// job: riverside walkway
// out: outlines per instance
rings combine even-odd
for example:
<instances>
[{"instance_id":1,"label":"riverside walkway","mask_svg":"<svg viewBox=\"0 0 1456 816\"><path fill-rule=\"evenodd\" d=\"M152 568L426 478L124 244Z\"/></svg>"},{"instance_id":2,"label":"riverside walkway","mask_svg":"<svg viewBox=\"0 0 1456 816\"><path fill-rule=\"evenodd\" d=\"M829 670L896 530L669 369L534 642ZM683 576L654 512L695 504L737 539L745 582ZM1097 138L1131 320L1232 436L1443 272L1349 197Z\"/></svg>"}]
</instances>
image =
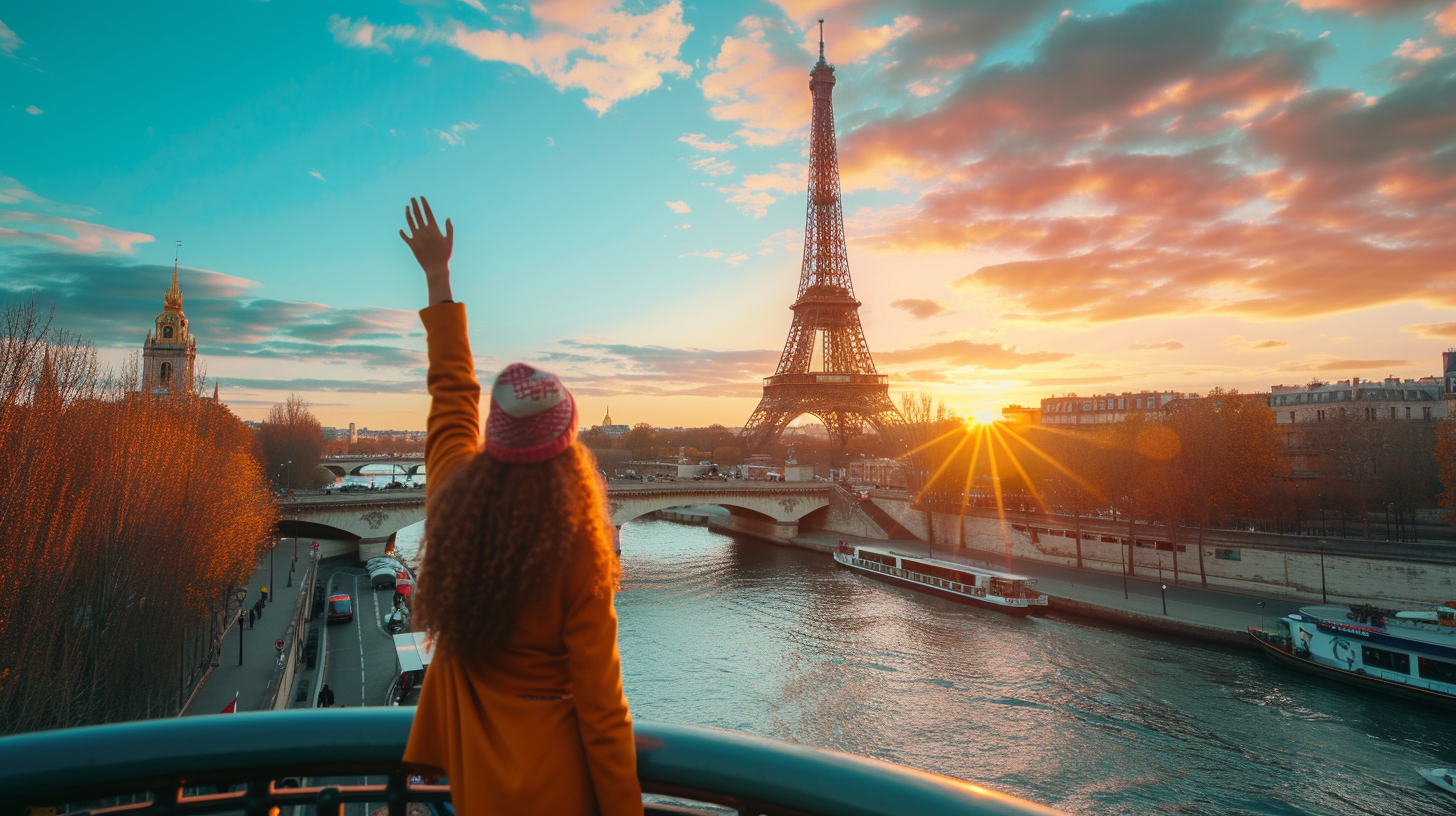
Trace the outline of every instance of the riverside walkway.
<instances>
[{"instance_id":1,"label":"riverside walkway","mask_svg":"<svg viewBox=\"0 0 1456 816\"><path fill-rule=\"evenodd\" d=\"M253 711L266 709L272 695L269 686L278 664L275 641L286 636L308 564L302 553L290 588L288 573L293 551L287 547L275 548L270 574L270 554L264 553L250 582L243 608L241 627L247 627L247 612L260 597L261 589L266 586L271 593L263 615L253 627L240 632L240 624L235 621L229 626L222 640L218 665L212 669L183 712L183 716L218 714L237 696L239 711ZM239 638L242 642L242 665L239 665Z\"/></svg>"},{"instance_id":2,"label":"riverside walkway","mask_svg":"<svg viewBox=\"0 0 1456 816\"><path fill-rule=\"evenodd\" d=\"M1174 636L1189 637L1236 647L1256 648L1247 635L1248 626L1269 626L1275 619L1312 603L1280 597L1167 584L1165 615L1161 582L1141 577L1126 578L1127 598L1123 597L1123 575L1056 565L1022 559L1013 559L1010 570L1037 579L1035 588L1049 596L1051 612L1093 619ZM932 554L924 541L872 539L821 531L797 536L795 543L831 553L839 539L851 545L887 547L903 554L929 555L942 560L999 570L1007 569L1006 561L981 559L952 547L936 546Z\"/></svg>"}]
</instances>

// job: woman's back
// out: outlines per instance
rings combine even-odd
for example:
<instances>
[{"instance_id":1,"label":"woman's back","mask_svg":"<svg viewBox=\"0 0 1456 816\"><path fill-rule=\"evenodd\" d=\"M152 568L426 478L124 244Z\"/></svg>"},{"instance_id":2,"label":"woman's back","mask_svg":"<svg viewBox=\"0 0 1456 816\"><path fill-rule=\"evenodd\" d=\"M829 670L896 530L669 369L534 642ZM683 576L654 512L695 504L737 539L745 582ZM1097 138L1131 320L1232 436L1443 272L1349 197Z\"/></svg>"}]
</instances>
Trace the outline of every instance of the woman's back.
<instances>
[{"instance_id":1,"label":"woman's back","mask_svg":"<svg viewBox=\"0 0 1456 816\"><path fill-rule=\"evenodd\" d=\"M432 400L425 451L429 486L425 553L415 599L417 625L436 638L435 654L419 702L405 760L446 771L455 807L463 814L642 814L630 715L622 687L613 594L617 571L603 491L589 453L574 441L576 410L569 393L554 376L516 363L501 373L492 389L484 453L480 452L479 389L467 336L464 306L451 300L448 265L452 235L441 236L427 205L407 212L414 237L404 236L426 272L432 306L421 311L429 350L428 384Z\"/></svg>"}]
</instances>

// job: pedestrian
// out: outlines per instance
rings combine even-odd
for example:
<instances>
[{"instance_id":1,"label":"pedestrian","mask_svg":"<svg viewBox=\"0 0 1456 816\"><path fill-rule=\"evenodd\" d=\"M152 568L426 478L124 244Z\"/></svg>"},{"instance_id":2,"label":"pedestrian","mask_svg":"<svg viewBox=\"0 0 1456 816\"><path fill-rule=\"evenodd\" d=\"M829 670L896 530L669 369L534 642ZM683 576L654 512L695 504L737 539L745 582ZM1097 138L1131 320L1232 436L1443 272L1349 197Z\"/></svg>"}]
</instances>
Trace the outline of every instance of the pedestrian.
<instances>
[{"instance_id":1,"label":"pedestrian","mask_svg":"<svg viewBox=\"0 0 1456 816\"><path fill-rule=\"evenodd\" d=\"M249 610L248 623L250 629L254 628L255 620L256 622L257 616L256 611L252 609Z\"/></svg>"},{"instance_id":2,"label":"pedestrian","mask_svg":"<svg viewBox=\"0 0 1456 816\"><path fill-rule=\"evenodd\" d=\"M269 594L269 589L265 586L261 588L261 599L263 603L267 603Z\"/></svg>"},{"instance_id":3,"label":"pedestrian","mask_svg":"<svg viewBox=\"0 0 1456 816\"><path fill-rule=\"evenodd\" d=\"M431 405L425 469L436 486L426 524L428 545L411 601L422 631L436 641L428 681L422 685L404 762L440 768L450 780L452 805L464 816L522 813L642 815L643 809L630 713L623 688L613 595L620 574L604 490L591 454L576 439L577 412L573 398L556 376L518 363L504 368L491 388L483 452L480 448L479 384L476 380L464 306L451 300L449 269L454 229L447 220L443 234L424 200L406 211L412 235L401 234L424 271L431 305L420 312L426 332Z\"/></svg>"},{"instance_id":4,"label":"pedestrian","mask_svg":"<svg viewBox=\"0 0 1456 816\"><path fill-rule=\"evenodd\" d=\"M332 707L334 700L334 693L325 682L318 693L317 702L317 707Z\"/></svg>"},{"instance_id":5,"label":"pedestrian","mask_svg":"<svg viewBox=\"0 0 1456 816\"><path fill-rule=\"evenodd\" d=\"M263 611L263 606L261 600L255 602L253 609L253 612L256 618L261 619Z\"/></svg>"}]
</instances>

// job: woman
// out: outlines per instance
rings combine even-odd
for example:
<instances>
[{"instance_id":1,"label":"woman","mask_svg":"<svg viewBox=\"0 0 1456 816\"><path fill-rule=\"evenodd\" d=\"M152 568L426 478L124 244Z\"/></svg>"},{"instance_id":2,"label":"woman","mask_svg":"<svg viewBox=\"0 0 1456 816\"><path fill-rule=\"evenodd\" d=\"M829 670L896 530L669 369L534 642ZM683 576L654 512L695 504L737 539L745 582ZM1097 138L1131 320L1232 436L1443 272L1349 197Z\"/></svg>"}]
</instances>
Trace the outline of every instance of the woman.
<instances>
[{"instance_id":1,"label":"woman","mask_svg":"<svg viewBox=\"0 0 1456 816\"><path fill-rule=\"evenodd\" d=\"M428 484L426 546L415 602L416 627L433 636L436 650L421 694L404 760L443 770L450 780L454 805L465 816L493 814L643 814L631 721L622 685L612 593L618 575L603 487L590 454L575 441L576 413L573 399L555 376L517 363L504 370L492 387L483 452L479 441L479 390L467 337L465 307L451 299L449 270L454 228L448 219L443 236L424 198L405 209L411 233L400 232L426 274L430 306L420 312L427 333L431 403L426 448Z\"/></svg>"}]
</instances>

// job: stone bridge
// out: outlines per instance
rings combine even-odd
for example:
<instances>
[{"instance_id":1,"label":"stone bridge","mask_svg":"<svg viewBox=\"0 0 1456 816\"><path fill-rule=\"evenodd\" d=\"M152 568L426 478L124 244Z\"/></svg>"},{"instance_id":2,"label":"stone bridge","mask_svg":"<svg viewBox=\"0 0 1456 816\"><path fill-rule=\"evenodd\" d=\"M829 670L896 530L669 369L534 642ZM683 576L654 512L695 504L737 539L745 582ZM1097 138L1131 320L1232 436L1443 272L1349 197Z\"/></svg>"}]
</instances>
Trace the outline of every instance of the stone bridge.
<instances>
[{"instance_id":1,"label":"stone bridge","mask_svg":"<svg viewBox=\"0 0 1456 816\"><path fill-rule=\"evenodd\" d=\"M372 465L390 467L390 474L412 477L418 474L426 473L423 457L386 457L344 456L326 458L320 462L320 467L330 472L336 477L344 477L350 475L359 476L364 468Z\"/></svg>"},{"instance_id":2,"label":"stone bridge","mask_svg":"<svg viewBox=\"0 0 1456 816\"><path fill-rule=\"evenodd\" d=\"M731 481L727 482L694 482L678 484L611 484L607 490L612 523L618 528L628 521L659 510L692 505L715 505L727 509L731 515L725 519L714 519L714 526L745 534L785 543L798 535L800 520L831 505L831 486L823 483L762 483Z\"/></svg>"},{"instance_id":3,"label":"stone bridge","mask_svg":"<svg viewBox=\"0 0 1456 816\"><path fill-rule=\"evenodd\" d=\"M691 482L679 484L609 484L608 499L612 523L619 529L624 523L659 510L692 505L714 505L726 508L730 515L715 521L715 526L735 532L784 543L798 535L801 520L830 506L834 498L832 486L822 483ZM400 529L425 519L425 491L417 489L301 496L278 500L280 535L337 541L324 556L342 554L357 548L362 561L383 551L388 540Z\"/></svg>"}]
</instances>

